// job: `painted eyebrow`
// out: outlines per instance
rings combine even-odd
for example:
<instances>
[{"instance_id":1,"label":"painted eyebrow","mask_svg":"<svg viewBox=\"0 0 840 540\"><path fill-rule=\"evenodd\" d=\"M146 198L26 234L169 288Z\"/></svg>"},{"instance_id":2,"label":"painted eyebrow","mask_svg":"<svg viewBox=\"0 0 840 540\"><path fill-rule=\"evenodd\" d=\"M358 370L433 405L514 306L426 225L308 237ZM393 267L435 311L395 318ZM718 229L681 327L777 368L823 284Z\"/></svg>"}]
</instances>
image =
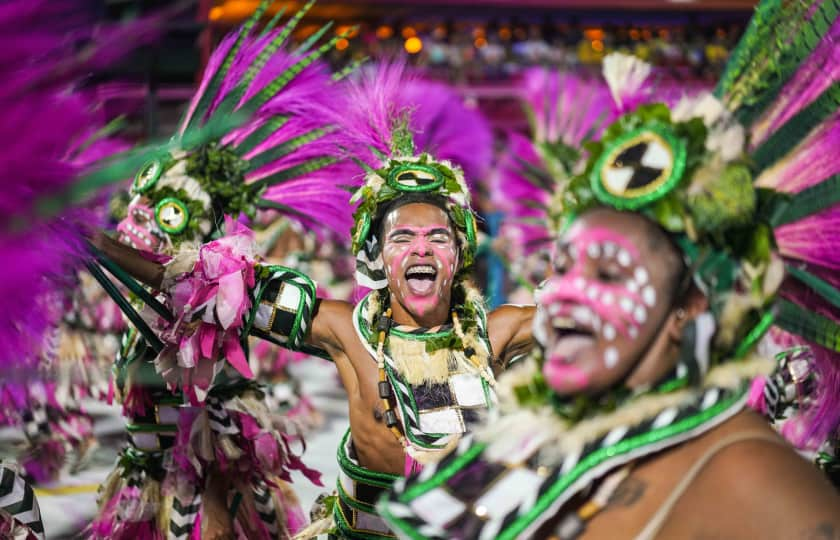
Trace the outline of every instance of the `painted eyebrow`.
<instances>
[{"instance_id":1,"label":"painted eyebrow","mask_svg":"<svg viewBox=\"0 0 840 540\"><path fill-rule=\"evenodd\" d=\"M425 236L430 236L440 234L445 234L451 236L451 233L449 229L440 227L442 228L423 229L417 228L401 228L395 229L388 234L389 238L399 235L404 235L416 236L419 234Z\"/></svg>"}]
</instances>

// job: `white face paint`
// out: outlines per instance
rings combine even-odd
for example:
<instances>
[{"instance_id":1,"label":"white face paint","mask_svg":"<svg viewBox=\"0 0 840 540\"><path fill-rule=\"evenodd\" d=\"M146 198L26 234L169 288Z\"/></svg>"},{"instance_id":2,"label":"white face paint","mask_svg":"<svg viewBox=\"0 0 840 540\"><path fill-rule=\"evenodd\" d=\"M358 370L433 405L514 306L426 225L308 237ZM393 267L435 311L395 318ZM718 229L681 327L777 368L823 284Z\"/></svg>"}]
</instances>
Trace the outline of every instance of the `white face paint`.
<instances>
[{"instance_id":1,"label":"white face paint","mask_svg":"<svg viewBox=\"0 0 840 540\"><path fill-rule=\"evenodd\" d=\"M605 352L604 360L605 362L605 366L610 369L614 368L617 364L619 359L619 355L617 349L613 347L609 347Z\"/></svg>"}]
</instances>

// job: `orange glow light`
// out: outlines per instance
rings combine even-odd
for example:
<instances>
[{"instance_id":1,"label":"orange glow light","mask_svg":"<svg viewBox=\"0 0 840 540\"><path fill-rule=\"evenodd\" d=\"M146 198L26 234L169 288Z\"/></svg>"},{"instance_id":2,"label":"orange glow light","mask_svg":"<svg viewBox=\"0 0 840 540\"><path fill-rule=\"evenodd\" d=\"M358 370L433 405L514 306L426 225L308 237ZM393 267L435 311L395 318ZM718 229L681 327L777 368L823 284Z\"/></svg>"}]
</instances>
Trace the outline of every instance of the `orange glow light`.
<instances>
[{"instance_id":1,"label":"orange glow light","mask_svg":"<svg viewBox=\"0 0 840 540\"><path fill-rule=\"evenodd\" d=\"M414 28L409 26L407 26L403 28L401 33L403 38L408 39L416 36L416 32Z\"/></svg>"},{"instance_id":2,"label":"orange glow light","mask_svg":"<svg viewBox=\"0 0 840 540\"><path fill-rule=\"evenodd\" d=\"M474 46L477 48L481 48L487 45L487 40L483 37L477 37L474 42Z\"/></svg>"},{"instance_id":3,"label":"orange glow light","mask_svg":"<svg viewBox=\"0 0 840 540\"><path fill-rule=\"evenodd\" d=\"M393 30L390 26L386 25L381 25L376 30L376 35L378 39L387 39L393 36Z\"/></svg>"},{"instance_id":4,"label":"orange glow light","mask_svg":"<svg viewBox=\"0 0 840 540\"><path fill-rule=\"evenodd\" d=\"M592 40L602 40L604 37L604 31L599 28L592 28L584 30L584 35L587 39Z\"/></svg>"},{"instance_id":5,"label":"orange glow light","mask_svg":"<svg viewBox=\"0 0 840 540\"><path fill-rule=\"evenodd\" d=\"M602 41L598 40L593 40L591 43L593 50L597 52L601 52L604 50L604 46Z\"/></svg>"},{"instance_id":6,"label":"orange glow light","mask_svg":"<svg viewBox=\"0 0 840 540\"><path fill-rule=\"evenodd\" d=\"M336 49L340 51L347 49L349 46L349 42L346 38L342 38L338 40L337 39L335 46Z\"/></svg>"},{"instance_id":7,"label":"orange glow light","mask_svg":"<svg viewBox=\"0 0 840 540\"><path fill-rule=\"evenodd\" d=\"M638 30L634 28L630 30L629 34L632 40L639 40L641 36L639 30Z\"/></svg>"},{"instance_id":8,"label":"orange glow light","mask_svg":"<svg viewBox=\"0 0 840 540\"><path fill-rule=\"evenodd\" d=\"M507 27L502 27L499 31L499 36L502 40L507 41L511 39L512 35L512 34L511 30Z\"/></svg>"},{"instance_id":9,"label":"orange glow light","mask_svg":"<svg viewBox=\"0 0 840 540\"><path fill-rule=\"evenodd\" d=\"M404 49L410 54L414 54L418 53L422 50L423 44L421 39L415 36L407 38L404 44Z\"/></svg>"},{"instance_id":10,"label":"orange glow light","mask_svg":"<svg viewBox=\"0 0 840 540\"><path fill-rule=\"evenodd\" d=\"M218 20L222 18L224 14L224 8L220 6L216 6L211 9L208 16L210 20Z\"/></svg>"}]
</instances>

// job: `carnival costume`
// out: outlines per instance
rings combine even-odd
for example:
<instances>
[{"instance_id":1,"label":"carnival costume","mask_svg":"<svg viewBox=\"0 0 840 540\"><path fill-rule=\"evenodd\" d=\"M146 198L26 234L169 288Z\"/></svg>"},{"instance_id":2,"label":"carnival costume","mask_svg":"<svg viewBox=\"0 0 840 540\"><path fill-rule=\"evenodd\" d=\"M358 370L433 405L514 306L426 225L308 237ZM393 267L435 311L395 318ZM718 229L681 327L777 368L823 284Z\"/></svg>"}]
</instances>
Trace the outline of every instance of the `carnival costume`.
<instances>
[{"instance_id":1,"label":"carnival costume","mask_svg":"<svg viewBox=\"0 0 840 540\"><path fill-rule=\"evenodd\" d=\"M364 181L350 201L357 203L352 234L352 251L356 259L356 280L361 286L374 289L355 306L353 322L356 333L379 368L379 389L385 424L406 450L406 474L451 449L482 411L494 404L492 363L482 296L468 281L476 249L476 221L470 205L470 194L462 169L443 157L455 158L475 175L483 173L489 163L491 135L479 113L465 108L458 96L441 84L408 79L401 64L382 65L374 72L363 72L360 81L347 80L343 98L332 110L342 149L364 170ZM455 229L462 262L454 279L451 321L438 328L430 329L398 326L390 317L390 298L378 234L379 224L388 205L410 194L440 199ZM393 535L375 512L372 504L399 476L363 468L356 457L351 433L348 429L338 450L339 473L338 498L332 509L336 535L341 538L387 538ZM464 132L465 126L472 126L472 132Z\"/></svg>"},{"instance_id":2,"label":"carnival costume","mask_svg":"<svg viewBox=\"0 0 840 540\"><path fill-rule=\"evenodd\" d=\"M320 475L304 466L291 447L300 440L270 412L249 364L248 337L255 336L294 349L302 349L314 306L316 285L294 269L260 263L253 233L236 219L253 218L259 209L275 210L311 226L344 230L350 218L345 192L336 184L341 175L330 138L331 128L311 109L314 102L331 99L333 78L319 60L343 34L313 48L330 26L323 27L291 52L287 52L289 38L312 1L280 28L275 28L282 11L259 32L254 29L271 2L265 0L243 26L224 38L210 58L204 76L175 136L165 145L148 148L100 170L96 181L105 181L132 163L143 162L132 184L133 199L117 229L117 239L165 265L160 291L149 291L133 280L123 262L93 248L98 261L146 306L140 311L122 297L97 264L89 269L124 310L134 328L124 335L114 369L114 393L126 416L129 445L120 454L115 469L99 489L100 512L88 531L92 538L202 538L213 519L225 533L255 538L288 537L306 522L289 487L291 470L299 470L316 484Z\"/></svg>"},{"instance_id":3,"label":"carnival costume","mask_svg":"<svg viewBox=\"0 0 840 540\"><path fill-rule=\"evenodd\" d=\"M840 294L827 280L840 268L837 252L840 163L833 152L840 126L837 48L838 2L761 2L714 93L688 98L670 109L662 104L640 105L608 127L598 141L587 143L588 159L582 173L559 179L551 208L558 231L583 212L598 206L640 213L669 233L680 248L696 286L706 295L710 309L686 324L676 368L662 379L637 391L614 387L599 398L560 397L549 388L540 350L499 382L500 416L440 463L426 467L418 477L399 483L378 508L399 535L408 538L518 538L531 536L575 496L584 496L584 504L560 515L554 534L563 539L579 538L590 519L602 509L628 464L702 435L744 409L755 377L770 373L778 362L756 354L757 343L774 324L810 347L816 360L815 396L806 412L803 439L823 440L838 427L837 387ZM607 340L618 331L633 337L656 299L643 264L613 237L593 235L576 248L583 258L608 258L634 271L621 296L583 277L565 274L549 281L536 297L550 314L552 303L588 297L604 310L584 309L571 316L587 318ZM587 488L603 478L602 489L587 493ZM608 369L613 358L608 347L603 360ZM782 358L782 366L797 365Z\"/></svg>"}]
</instances>

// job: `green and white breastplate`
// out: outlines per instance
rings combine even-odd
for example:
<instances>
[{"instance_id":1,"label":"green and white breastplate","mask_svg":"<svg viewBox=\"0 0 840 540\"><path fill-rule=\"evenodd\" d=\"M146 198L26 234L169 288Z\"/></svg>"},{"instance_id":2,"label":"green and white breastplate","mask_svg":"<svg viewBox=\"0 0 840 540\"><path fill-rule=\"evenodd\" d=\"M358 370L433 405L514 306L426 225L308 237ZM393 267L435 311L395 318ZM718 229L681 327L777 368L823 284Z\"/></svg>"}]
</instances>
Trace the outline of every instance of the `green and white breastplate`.
<instances>
[{"instance_id":1,"label":"green and white breastplate","mask_svg":"<svg viewBox=\"0 0 840 540\"><path fill-rule=\"evenodd\" d=\"M482 418L482 413L495 405L496 397L491 385L469 361L463 351L429 346L450 338L454 331L451 325L445 325L433 332L423 329L395 327L390 330L384 352L385 371L399 410L399 420L409 446L409 453L440 450L455 442ZM355 307L353 319L357 334L373 358L377 360L377 353L371 342L373 332L363 315L368 300L368 296ZM482 366L488 366L491 355L489 343L486 337L486 322L479 320L479 333L485 351L477 351Z\"/></svg>"}]
</instances>

